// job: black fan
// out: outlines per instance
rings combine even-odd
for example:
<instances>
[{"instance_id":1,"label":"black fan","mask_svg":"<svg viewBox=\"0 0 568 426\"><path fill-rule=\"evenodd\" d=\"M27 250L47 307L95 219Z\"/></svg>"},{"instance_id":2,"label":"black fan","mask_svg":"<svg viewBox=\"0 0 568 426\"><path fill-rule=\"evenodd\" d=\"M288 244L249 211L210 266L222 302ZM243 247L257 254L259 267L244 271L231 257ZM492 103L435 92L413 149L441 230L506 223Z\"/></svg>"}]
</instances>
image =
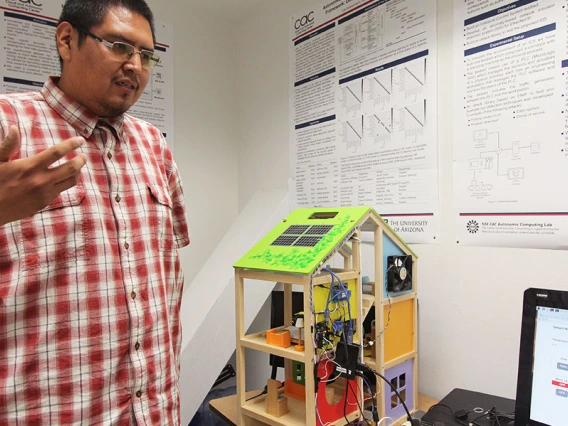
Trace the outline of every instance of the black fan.
<instances>
[{"instance_id":1,"label":"black fan","mask_svg":"<svg viewBox=\"0 0 568 426\"><path fill-rule=\"evenodd\" d=\"M397 293L405 291L412 290L412 267L413 261L411 255L402 255L398 256L387 256L387 291L390 293Z\"/></svg>"}]
</instances>

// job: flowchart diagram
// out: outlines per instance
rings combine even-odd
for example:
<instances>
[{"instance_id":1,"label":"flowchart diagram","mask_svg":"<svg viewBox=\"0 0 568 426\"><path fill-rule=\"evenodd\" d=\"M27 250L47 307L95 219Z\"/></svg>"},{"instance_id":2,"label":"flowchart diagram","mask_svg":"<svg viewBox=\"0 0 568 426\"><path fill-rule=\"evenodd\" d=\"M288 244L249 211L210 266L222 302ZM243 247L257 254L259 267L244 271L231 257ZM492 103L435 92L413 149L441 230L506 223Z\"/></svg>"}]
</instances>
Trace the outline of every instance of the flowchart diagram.
<instances>
[{"instance_id":1,"label":"flowchart diagram","mask_svg":"<svg viewBox=\"0 0 568 426\"><path fill-rule=\"evenodd\" d=\"M511 142L510 146L506 147L501 145L500 136L500 132L490 132L486 129L481 129L473 132L473 144L480 149L478 157L469 159L468 164L468 168L472 172L473 176L467 188L469 192L490 191L494 190L494 179L507 179L511 181L519 182L525 179L525 164L524 157L527 153L532 154L540 152L540 142L534 141L527 144L523 144L518 140ZM513 162L516 163L513 167Z\"/></svg>"},{"instance_id":2,"label":"flowchart diagram","mask_svg":"<svg viewBox=\"0 0 568 426\"><path fill-rule=\"evenodd\" d=\"M385 8L376 8L355 17L341 24L341 32L338 38L341 60L343 62L349 61L366 54L384 47L385 25L385 21L384 16L385 12Z\"/></svg>"}]
</instances>

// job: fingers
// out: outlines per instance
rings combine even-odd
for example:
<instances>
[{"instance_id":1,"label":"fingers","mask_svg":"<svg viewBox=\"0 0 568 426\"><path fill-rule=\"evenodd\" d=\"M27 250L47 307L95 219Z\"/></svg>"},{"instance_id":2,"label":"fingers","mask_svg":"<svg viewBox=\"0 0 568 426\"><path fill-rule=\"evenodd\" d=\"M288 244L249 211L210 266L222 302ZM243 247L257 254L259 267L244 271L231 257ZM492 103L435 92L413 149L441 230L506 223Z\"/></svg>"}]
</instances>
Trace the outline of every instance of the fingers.
<instances>
[{"instance_id":1,"label":"fingers","mask_svg":"<svg viewBox=\"0 0 568 426\"><path fill-rule=\"evenodd\" d=\"M74 186L77 182L82 168L86 163L86 158L82 153L76 157L56 167L50 169L51 180L54 184L55 189L59 192L61 192Z\"/></svg>"},{"instance_id":2,"label":"fingers","mask_svg":"<svg viewBox=\"0 0 568 426\"><path fill-rule=\"evenodd\" d=\"M9 161L10 157L17 151L20 145L20 136L19 131L17 126L11 125L9 128L8 133L2 143L0 143L0 162L5 162Z\"/></svg>"},{"instance_id":3,"label":"fingers","mask_svg":"<svg viewBox=\"0 0 568 426\"><path fill-rule=\"evenodd\" d=\"M54 185L54 190L57 191L57 195L58 195L64 191L73 187L78 183L78 177L72 176L74 177L70 177L65 180L61 181Z\"/></svg>"},{"instance_id":4,"label":"fingers","mask_svg":"<svg viewBox=\"0 0 568 426\"><path fill-rule=\"evenodd\" d=\"M85 143L85 139L81 137L73 137L62 142L30 158L33 162L33 167L45 168L62 158Z\"/></svg>"}]
</instances>

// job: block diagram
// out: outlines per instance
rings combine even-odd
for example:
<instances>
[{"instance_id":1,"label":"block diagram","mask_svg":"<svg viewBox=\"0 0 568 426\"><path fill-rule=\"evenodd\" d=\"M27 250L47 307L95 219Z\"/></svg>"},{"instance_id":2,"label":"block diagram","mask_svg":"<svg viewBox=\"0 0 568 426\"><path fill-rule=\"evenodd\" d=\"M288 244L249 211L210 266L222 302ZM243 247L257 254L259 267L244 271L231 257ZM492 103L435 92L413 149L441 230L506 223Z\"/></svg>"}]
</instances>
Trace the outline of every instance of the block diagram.
<instances>
[{"instance_id":1,"label":"block diagram","mask_svg":"<svg viewBox=\"0 0 568 426\"><path fill-rule=\"evenodd\" d=\"M516 140L507 145L501 143L499 132L490 132L486 129L473 131L474 148L480 151L477 158L469 158L468 167L472 174L472 178L467 188L469 192L490 191L494 189L494 179L507 179L514 182L519 183L525 178L526 166L526 156L530 154L540 153L540 141L523 142Z\"/></svg>"}]
</instances>

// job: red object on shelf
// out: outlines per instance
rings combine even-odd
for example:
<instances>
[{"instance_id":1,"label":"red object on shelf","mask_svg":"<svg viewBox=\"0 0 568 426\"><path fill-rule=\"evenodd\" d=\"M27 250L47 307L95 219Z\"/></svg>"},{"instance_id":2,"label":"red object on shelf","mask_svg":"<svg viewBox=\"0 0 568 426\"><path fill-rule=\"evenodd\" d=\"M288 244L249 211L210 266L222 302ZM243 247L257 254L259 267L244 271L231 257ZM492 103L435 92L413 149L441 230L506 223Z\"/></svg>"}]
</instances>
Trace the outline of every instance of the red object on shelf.
<instances>
[{"instance_id":1,"label":"red object on shelf","mask_svg":"<svg viewBox=\"0 0 568 426\"><path fill-rule=\"evenodd\" d=\"M337 421L339 419L358 410L357 400L357 396L360 392L358 387L357 380L347 380L348 385L340 401L336 404L332 405L327 401L326 392L326 386L329 384L325 381L330 379L334 373L334 364L330 361L324 360L319 363L318 370L318 377L320 380L318 383L317 402L316 409L319 414L318 424L325 424ZM347 403L344 402L347 398ZM359 396L361 401L361 394Z\"/></svg>"}]
</instances>

